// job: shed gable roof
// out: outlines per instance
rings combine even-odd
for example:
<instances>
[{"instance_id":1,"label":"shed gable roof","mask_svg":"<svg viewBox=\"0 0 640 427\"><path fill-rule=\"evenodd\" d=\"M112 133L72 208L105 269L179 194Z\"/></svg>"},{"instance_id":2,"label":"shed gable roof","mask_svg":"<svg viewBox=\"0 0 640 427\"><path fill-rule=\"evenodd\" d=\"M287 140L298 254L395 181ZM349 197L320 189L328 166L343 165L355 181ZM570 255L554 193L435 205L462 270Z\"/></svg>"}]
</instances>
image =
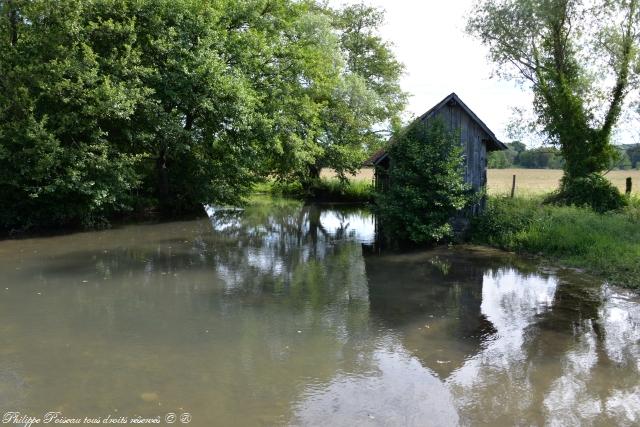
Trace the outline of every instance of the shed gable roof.
<instances>
[{"instance_id":1,"label":"shed gable roof","mask_svg":"<svg viewBox=\"0 0 640 427\"><path fill-rule=\"evenodd\" d=\"M455 93L451 93L441 101L417 119L415 120L425 120L435 115L452 101L456 103L488 136L487 145L487 150L492 151L505 150L509 148L506 145L497 139L495 135L486 125ZM387 156L386 150L382 149L375 153L368 159L364 163L365 166L375 166Z\"/></svg>"}]
</instances>

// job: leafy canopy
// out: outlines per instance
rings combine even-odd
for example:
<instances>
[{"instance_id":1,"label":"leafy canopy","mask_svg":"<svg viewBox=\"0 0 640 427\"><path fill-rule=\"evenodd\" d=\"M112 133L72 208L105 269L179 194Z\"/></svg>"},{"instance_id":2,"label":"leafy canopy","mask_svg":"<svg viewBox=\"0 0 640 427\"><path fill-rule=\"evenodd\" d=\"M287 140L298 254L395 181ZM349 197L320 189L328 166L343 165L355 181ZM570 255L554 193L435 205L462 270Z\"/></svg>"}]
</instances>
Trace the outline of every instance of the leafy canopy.
<instances>
[{"instance_id":1,"label":"leafy canopy","mask_svg":"<svg viewBox=\"0 0 640 427\"><path fill-rule=\"evenodd\" d=\"M397 84L401 69L385 43L364 25L361 32L353 32L346 11L330 9L314 1L274 0L0 0L0 228L27 228L31 226L93 225L135 209L159 208L169 215L199 209L206 203L239 203L256 182L273 175L283 178L308 176L310 168L333 167L341 173L358 166L378 124L393 119L402 107L404 98ZM342 39L347 31L367 45L356 49ZM364 59L357 71L346 65L356 56ZM361 5L353 8L366 16L374 11Z\"/></svg>"},{"instance_id":2,"label":"leafy canopy","mask_svg":"<svg viewBox=\"0 0 640 427\"><path fill-rule=\"evenodd\" d=\"M383 11L360 3L339 9L315 9L314 19L324 25L313 27L314 33L321 41L314 43L326 47L323 53L331 55L317 57L320 64L331 64L335 73L325 74L325 85L309 85L304 87L305 100L314 114L307 117L305 131L306 157L294 159L295 151L286 151L276 159L277 168L274 173L280 178L294 178L311 187L319 176L322 168L333 168L343 180L346 173L355 173L361 166L367 155L381 147L389 136L393 127L398 125L407 97L400 87L399 81L404 68L396 59L389 44L379 36L378 31L384 20Z\"/></svg>"}]
</instances>

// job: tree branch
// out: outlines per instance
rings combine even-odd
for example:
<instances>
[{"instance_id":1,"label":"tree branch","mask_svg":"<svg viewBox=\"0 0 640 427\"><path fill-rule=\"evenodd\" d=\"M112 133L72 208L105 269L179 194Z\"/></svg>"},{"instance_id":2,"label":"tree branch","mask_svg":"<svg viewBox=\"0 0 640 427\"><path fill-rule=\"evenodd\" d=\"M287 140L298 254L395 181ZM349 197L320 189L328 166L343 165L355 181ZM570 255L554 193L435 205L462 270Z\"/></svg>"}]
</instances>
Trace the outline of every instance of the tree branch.
<instances>
[{"instance_id":1,"label":"tree branch","mask_svg":"<svg viewBox=\"0 0 640 427\"><path fill-rule=\"evenodd\" d=\"M11 46L16 46L18 41L18 32L17 28L18 22L18 11L14 7L13 0L7 0L6 3L8 9L7 13L10 25L10 42Z\"/></svg>"},{"instance_id":2,"label":"tree branch","mask_svg":"<svg viewBox=\"0 0 640 427\"><path fill-rule=\"evenodd\" d=\"M631 0L629 4L629 12L622 42L622 55L617 73L616 83L612 90L612 96L611 103L607 112L601 131L606 135L610 134L621 113L622 106L626 93L629 81L629 71L633 48L634 35L633 32L633 24L638 5L638 0Z\"/></svg>"}]
</instances>

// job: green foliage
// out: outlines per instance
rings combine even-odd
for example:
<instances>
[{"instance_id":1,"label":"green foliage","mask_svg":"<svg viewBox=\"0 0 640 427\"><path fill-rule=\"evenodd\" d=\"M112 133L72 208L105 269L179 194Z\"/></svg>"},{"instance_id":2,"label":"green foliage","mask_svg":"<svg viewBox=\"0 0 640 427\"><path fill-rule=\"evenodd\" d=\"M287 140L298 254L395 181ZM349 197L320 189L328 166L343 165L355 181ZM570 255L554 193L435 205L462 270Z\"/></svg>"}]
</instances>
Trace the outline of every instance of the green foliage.
<instances>
[{"instance_id":1,"label":"green foliage","mask_svg":"<svg viewBox=\"0 0 640 427\"><path fill-rule=\"evenodd\" d=\"M640 144L635 144L633 145L629 145L624 148L626 148L626 152L629 158L631 165L631 169L636 169L640 168Z\"/></svg>"},{"instance_id":2,"label":"green foliage","mask_svg":"<svg viewBox=\"0 0 640 427\"><path fill-rule=\"evenodd\" d=\"M628 202L627 207L624 208L624 211L627 216L637 222L640 222L640 196L636 195L632 195L627 198Z\"/></svg>"},{"instance_id":3,"label":"green foliage","mask_svg":"<svg viewBox=\"0 0 640 427\"><path fill-rule=\"evenodd\" d=\"M636 288L640 287L640 242L640 203L636 198L625 210L615 213L599 214L587 208L559 206L544 204L542 198L531 199L490 197L486 212L472 221L472 240L476 243L490 244L507 250L533 254L539 254L571 267L584 268L620 285Z\"/></svg>"},{"instance_id":4,"label":"green foliage","mask_svg":"<svg viewBox=\"0 0 640 427\"><path fill-rule=\"evenodd\" d=\"M620 117L626 94L638 82L635 78L640 70L636 65L639 44L637 36L640 13L639 0L617 1L599 0L594 2L557 0L539 2L527 0L484 0L479 2L466 28L489 47L491 58L499 68L499 74L526 82L534 91L534 109L537 114L537 122L552 142L558 145L564 160L565 182L580 179L607 169L615 157L616 152L610 141L612 131ZM575 186L566 185L565 190L571 190ZM615 82L607 89L609 82Z\"/></svg>"},{"instance_id":5,"label":"green foliage","mask_svg":"<svg viewBox=\"0 0 640 427\"><path fill-rule=\"evenodd\" d=\"M464 161L458 136L449 132L441 121L435 120L427 124L420 121L415 122L394 137L394 143L389 147L390 164L388 189L376 195L375 211L386 234L391 237L403 241L410 240L417 243L441 240L452 235L451 219L472 202L473 198L470 186L465 183L463 175Z\"/></svg>"},{"instance_id":6,"label":"green foliage","mask_svg":"<svg viewBox=\"0 0 640 427\"><path fill-rule=\"evenodd\" d=\"M273 0L63 0L0 1L0 139L0 228L27 228L31 226L93 225L134 209L160 207L164 213L175 214L200 208L205 203L237 204L251 192L254 184L270 174L282 179L308 176L309 168L328 166L342 172L358 167L377 124L394 118L402 107L404 96L397 85L401 68L369 24L362 27L362 33L353 32L348 12L330 9L313 1ZM362 50L354 50L342 37L347 33L368 43ZM356 71L345 64L353 58L367 58ZM363 16L374 12L364 7Z\"/></svg>"},{"instance_id":7,"label":"green foliage","mask_svg":"<svg viewBox=\"0 0 640 427\"><path fill-rule=\"evenodd\" d=\"M95 225L108 215L132 208L135 203L133 191L141 179L135 167L141 158L137 153L120 150L109 141L110 133L127 126L134 112L134 105L148 94L138 82L119 78L137 65L137 58L125 50L111 52L110 77L103 74L105 62L91 47L90 38L99 32L98 25L78 25L82 15L91 15L91 8L82 2L71 0L63 2L4 2L0 4L2 18L13 13L17 17L13 24L0 20L0 37L13 43L0 43L0 179L0 226L6 228L64 224Z\"/></svg>"},{"instance_id":8,"label":"green foliage","mask_svg":"<svg viewBox=\"0 0 640 427\"><path fill-rule=\"evenodd\" d=\"M518 165L523 168L544 169L560 169L564 166L564 161L558 149L554 147L543 147L524 151L520 153L517 159Z\"/></svg>"},{"instance_id":9,"label":"green foliage","mask_svg":"<svg viewBox=\"0 0 640 427\"><path fill-rule=\"evenodd\" d=\"M488 157L487 162L488 168L493 169L502 169L513 168L515 164L518 154L517 152L510 148L505 150L496 151L488 153Z\"/></svg>"},{"instance_id":10,"label":"green foliage","mask_svg":"<svg viewBox=\"0 0 640 427\"><path fill-rule=\"evenodd\" d=\"M257 184L253 190L258 193L268 193L274 195L290 197L300 199L329 202L367 203L373 201L373 186L369 181L357 180L351 180L347 181L338 179L329 179L323 178L314 182L312 186L304 185L297 181L271 181Z\"/></svg>"},{"instance_id":11,"label":"green foliage","mask_svg":"<svg viewBox=\"0 0 640 427\"><path fill-rule=\"evenodd\" d=\"M490 196L485 210L482 215L478 216L472 220L472 240L477 243L483 243L509 250L513 250L517 248L519 236L522 231L528 229L535 220L545 216L550 210L550 206L544 206L541 198L512 198Z\"/></svg>"},{"instance_id":12,"label":"green foliage","mask_svg":"<svg viewBox=\"0 0 640 427\"><path fill-rule=\"evenodd\" d=\"M390 46L377 34L385 16L381 10L358 3L338 10L316 8L318 22L324 22L323 26L312 27L314 37L321 36L322 42L328 47L329 57L315 55L322 70L326 73L328 64L333 72L323 77L327 84L305 87L304 99L308 103L295 111L309 111L305 121L305 150L283 150L275 159L275 168L272 172L281 179L292 179L300 181L307 187L315 185L323 168L332 168L344 180L347 173L355 173L360 168L368 153L383 143L390 133L390 128L399 123L399 116L406 102L406 95L402 92L399 82L404 67L395 59ZM311 47L318 43L313 41Z\"/></svg>"},{"instance_id":13,"label":"green foliage","mask_svg":"<svg viewBox=\"0 0 640 427\"><path fill-rule=\"evenodd\" d=\"M350 202L365 203L373 201L373 187L370 181L361 181L363 180L348 181L337 179L321 179L313 184L310 189L312 199L319 201L336 202Z\"/></svg>"},{"instance_id":14,"label":"green foliage","mask_svg":"<svg viewBox=\"0 0 640 427\"><path fill-rule=\"evenodd\" d=\"M403 65L397 61L389 44L377 34L384 22L384 11L360 3L346 7L336 12L335 17L336 26L339 31L341 48L346 58L347 71L352 75L357 76L364 82L365 87L375 93L375 103L369 111L371 115L370 120L375 120L379 124L386 122L389 126L399 121L398 114L402 111L406 102L406 94L400 89L400 78L403 72ZM371 147L379 137L379 132L373 132L370 127L363 136L368 140L364 143ZM390 129L387 127L387 136Z\"/></svg>"},{"instance_id":15,"label":"green foliage","mask_svg":"<svg viewBox=\"0 0 640 427\"><path fill-rule=\"evenodd\" d=\"M633 154L633 150L631 149L628 150L623 147L616 147L617 152L615 157L612 161L610 165L609 169L628 170L632 168L632 163L630 154Z\"/></svg>"},{"instance_id":16,"label":"green foliage","mask_svg":"<svg viewBox=\"0 0 640 427\"><path fill-rule=\"evenodd\" d=\"M627 205L627 200L611 182L601 175L593 173L587 176L570 180L563 178L559 192L550 197L551 202L569 205L590 207L597 212L604 212L618 210Z\"/></svg>"}]
</instances>

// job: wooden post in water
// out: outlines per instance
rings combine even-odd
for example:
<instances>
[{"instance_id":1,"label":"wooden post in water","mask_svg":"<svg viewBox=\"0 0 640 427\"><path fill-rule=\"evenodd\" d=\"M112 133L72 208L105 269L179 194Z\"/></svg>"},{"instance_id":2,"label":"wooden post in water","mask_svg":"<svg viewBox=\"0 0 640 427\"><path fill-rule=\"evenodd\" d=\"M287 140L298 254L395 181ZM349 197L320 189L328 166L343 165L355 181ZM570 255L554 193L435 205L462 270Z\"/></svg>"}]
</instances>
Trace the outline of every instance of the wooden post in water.
<instances>
[{"instance_id":1,"label":"wooden post in water","mask_svg":"<svg viewBox=\"0 0 640 427\"><path fill-rule=\"evenodd\" d=\"M514 198L515 193L516 181L516 176L514 173L513 177L511 193L511 198Z\"/></svg>"},{"instance_id":2,"label":"wooden post in water","mask_svg":"<svg viewBox=\"0 0 640 427\"><path fill-rule=\"evenodd\" d=\"M627 178L626 179L626 186L625 193L628 195L630 195L632 190L632 179L633 178L629 177Z\"/></svg>"}]
</instances>

